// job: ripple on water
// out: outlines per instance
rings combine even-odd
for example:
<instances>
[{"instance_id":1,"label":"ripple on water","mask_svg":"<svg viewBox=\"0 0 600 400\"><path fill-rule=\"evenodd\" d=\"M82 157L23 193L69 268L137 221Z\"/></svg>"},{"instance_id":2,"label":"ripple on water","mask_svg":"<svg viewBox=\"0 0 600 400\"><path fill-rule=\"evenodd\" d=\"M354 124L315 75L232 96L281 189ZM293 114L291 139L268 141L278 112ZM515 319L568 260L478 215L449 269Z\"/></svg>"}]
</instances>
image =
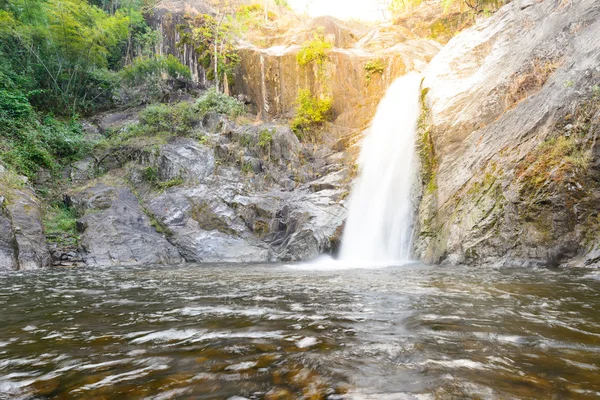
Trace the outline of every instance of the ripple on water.
<instances>
[{"instance_id":1,"label":"ripple on water","mask_svg":"<svg viewBox=\"0 0 600 400\"><path fill-rule=\"evenodd\" d=\"M436 268L408 266L397 268L314 271L257 265L233 267L129 268L60 271L0 276L0 303L4 302L0 330L0 391L14 398L108 398L116 392L130 398L167 399L174 398L245 399L266 397L266 393L291 397L341 399L536 398L541 392L555 397L596 398L600 392L600 341L600 296L600 282L588 271L476 270L460 267Z\"/></svg>"}]
</instances>

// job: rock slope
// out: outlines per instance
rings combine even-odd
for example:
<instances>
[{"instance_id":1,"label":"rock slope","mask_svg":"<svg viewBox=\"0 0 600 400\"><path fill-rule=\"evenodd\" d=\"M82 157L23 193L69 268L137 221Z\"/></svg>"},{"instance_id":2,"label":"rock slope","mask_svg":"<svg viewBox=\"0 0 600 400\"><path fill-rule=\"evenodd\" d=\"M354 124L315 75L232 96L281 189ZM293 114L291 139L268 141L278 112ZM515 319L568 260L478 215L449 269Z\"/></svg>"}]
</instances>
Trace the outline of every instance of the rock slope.
<instances>
[{"instance_id":1,"label":"rock slope","mask_svg":"<svg viewBox=\"0 0 600 400\"><path fill-rule=\"evenodd\" d=\"M598 242L598 201L600 196L597 139L600 127L600 3L594 0L571 1L553 0L517 0L504 7L491 18L458 35L435 57L427 69L423 92L425 109L420 125L420 151L423 164L423 196L420 205L416 249L417 256L428 262L471 263L499 263L503 265L560 265L581 256L580 263L595 263L594 257L585 255L594 251Z\"/></svg>"}]
</instances>

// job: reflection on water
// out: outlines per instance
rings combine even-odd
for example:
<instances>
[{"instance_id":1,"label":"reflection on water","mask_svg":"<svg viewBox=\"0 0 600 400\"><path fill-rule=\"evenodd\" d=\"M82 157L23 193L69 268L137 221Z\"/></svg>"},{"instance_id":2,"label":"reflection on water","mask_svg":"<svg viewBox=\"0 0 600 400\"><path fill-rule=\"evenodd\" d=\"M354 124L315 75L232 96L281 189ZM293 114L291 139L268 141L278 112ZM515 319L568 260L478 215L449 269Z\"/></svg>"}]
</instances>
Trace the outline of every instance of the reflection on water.
<instances>
[{"instance_id":1,"label":"reflection on water","mask_svg":"<svg viewBox=\"0 0 600 400\"><path fill-rule=\"evenodd\" d=\"M391 268L311 271L280 266L212 266L162 268L63 270L0 276L0 398L73 399L297 399L383 399L530 398L551 399L600 398L600 275L593 271L509 270L428 267L417 265Z\"/></svg>"}]
</instances>

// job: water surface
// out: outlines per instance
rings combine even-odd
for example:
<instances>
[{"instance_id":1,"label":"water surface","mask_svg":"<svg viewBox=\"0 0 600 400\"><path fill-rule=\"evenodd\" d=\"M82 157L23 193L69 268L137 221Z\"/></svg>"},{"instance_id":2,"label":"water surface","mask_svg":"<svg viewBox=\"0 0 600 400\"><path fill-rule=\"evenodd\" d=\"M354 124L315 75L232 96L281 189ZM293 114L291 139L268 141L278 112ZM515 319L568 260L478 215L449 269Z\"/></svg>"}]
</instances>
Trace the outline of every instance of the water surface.
<instances>
[{"instance_id":1,"label":"water surface","mask_svg":"<svg viewBox=\"0 0 600 400\"><path fill-rule=\"evenodd\" d=\"M533 399L600 399L600 270L533 270L450 267L446 268L417 265L388 268L320 271L261 265L229 266L215 265L172 268L134 268L57 270L0 276L0 398L71 399L270 399L300 398L319 399Z\"/></svg>"}]
</instances>

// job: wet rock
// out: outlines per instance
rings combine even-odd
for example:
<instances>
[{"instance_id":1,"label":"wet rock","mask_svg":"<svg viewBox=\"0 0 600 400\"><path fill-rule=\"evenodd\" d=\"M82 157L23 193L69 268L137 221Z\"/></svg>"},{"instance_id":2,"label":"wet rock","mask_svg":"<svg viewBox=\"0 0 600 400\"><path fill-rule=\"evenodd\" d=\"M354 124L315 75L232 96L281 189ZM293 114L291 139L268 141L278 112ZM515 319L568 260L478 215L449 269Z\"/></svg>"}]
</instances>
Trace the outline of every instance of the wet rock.
<instances>
[{"instance_id":1,"label":"wet rock","mask_svg":"<svg viewBox=\"0 0 600 400\"><path fill-rule=\"evenodd\" d=\"M136 197L128 188L121 186L109 186L105 184L99 184L86 190L71 195L75 204L83 205L85 214L80 220L80 225L83 229L81 236L81 246L84 252L83 257L88 266L133 265L142 265L161 264L168 265L177 264L183 261L179 253L152 225L151 219L145 214Z\"/></svg>"},{"instance_id":2,"label":"wet rock","mask_svg":"<svg viewBox=\"0 0 600 400\"><path fill-rule=\"evenodd\" d=\"M296 261L313 259L324 253L331 252L335 246L334 238L338 229L343 225L348 211L340 203L340 199L345 190L324 190L317 193L310 193L306 191L292 192L284 199L282 208L278 213L275 220L276 229L265 239L272 244L271 260Z\"/></svg>"}]
</instances>

